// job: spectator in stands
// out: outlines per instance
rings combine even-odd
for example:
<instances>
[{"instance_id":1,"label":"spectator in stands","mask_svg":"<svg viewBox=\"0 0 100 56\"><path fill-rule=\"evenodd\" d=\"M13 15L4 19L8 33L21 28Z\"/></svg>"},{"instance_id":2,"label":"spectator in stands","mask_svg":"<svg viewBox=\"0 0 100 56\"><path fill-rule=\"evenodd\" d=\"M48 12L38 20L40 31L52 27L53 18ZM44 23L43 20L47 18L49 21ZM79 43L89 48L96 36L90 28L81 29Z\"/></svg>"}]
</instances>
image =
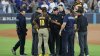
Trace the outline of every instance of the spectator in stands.
<instances>
[{"instance_id":1,"label":"spectator in stands","mask_svg":"<svg viewBox=\"0 0 100 56\"><path fill-rule=\"evenodd\" d=\"M3 7L0 1L0 14L5 12L3 12Z\"/></svg>"},{"instance_id":2,"label":"spectator in stands","mask_svg":"<svg viewBox=\"0 0 100 56\"><path fill-rule=\"evenodd\" d=\"M98 11L100 14L100 0L98 2Z\"/></svg>"},{"instance_id":3,"label":"spectator in stands","mask_svg":"<svg viewBox=\"0 0 100 56\"><path fill-rule=\"evenodd\" d=\"M89 7L91 12L95 12L95 10L97 6L97 0L90 0L88 1L88 5Z\"/></svg>"},{"instance_id":4,"label":"spectator in stands","mask_svg":"<svg viewBox=\"0 0 100 56\"><path fill-rule=\"evenodd\" d=\"M25 10L27 13L29 2L28 4L28 0L22 0L22 3L20 8Z\"/></svg>"},{"instance_id":5,"label":"spectator in stands","mask_svg":"<svg viewBox=\"0 0 100 56\"><path fill-rule=\"evenodd\" d=\"M60 6L58 5L63 5L64 9L65 7L64 3L60 0L58 0L58 1L57 5Z\"/></svg>"},{"instance_id":6,"label":"spectator in stands","mask_svg":"<svg viewBox=\"0 0 100 56\"><path fill-rule=\"evenodd\" d=\"M3 6L3 12L6 13L11 13L11 7L9 1L10 0L2 0L1 3Z\"/></svg>"},{"instance_id":7,"label":"spectator in stands","mask_svg":"<svg viewBox=\"0 0 100 56\"><path fill-rule=\"evenodd\" d=\"M86 2L84 0L83 3L84 12L88 12L88 6Z\"/></svg>"},{"instance_id":8,"label":"spectator in stands","mask_svg":"<svg viewBox=\"0 0 100 56\"><path fill-rule=\"evenodd\" d=\"M54 0L55 3L59 1L58 0Z\"/></svg>"},{"instance_id":9,"label":"spectator in stands","mask_svg":"<svg viewBox=\"0 0 100 56\"><path fill-rule=\"evenodd\" d=\"M47 11L49 7L46 2L47 1L43 1L43 5L42 3L41 7L46 7Z\"/></svg>"},{"instance_id":10,"label":"spectator in stands","mask_svg":"<svg viewBox=\"0 0 100 56\"><path fill-rule=\"evenodd\" d=\"M56 4L52 1L54 0L50 0L49 11L50 14L52 12L54 7L56 7Z\"/></svg>"},{"instance_id":11,"label":"spectator in stands","mask_svg":"<svg viewBox=\"0 0 100 56\"><path fill-rule=\"evenodd\" d=\"M33 13L33 8L36 8L35 7L35 1L32 1L29 5L27 11L27 13ZM34 10L35 10L36 9L34 9Z\"/></svg>"},{"instance_id":12,"label":"spectator in stands","mask_svg":"<svg viewBox=\"0 0 100 56\"><path fill-rule=\"evenodd\" d=\"M68 6L72 6L74 4L75 0L67 0Z\"/></svg>"},{"instance_id":13,"label":"spectator in stands","mask_svg":"<svg viewBox=\"0 0 100 56\"><path fill-rule=\"evenodd\" d=\"M20 5L21 7L22 1L20 0L15 0L15 4L16 10L21 10L20 9ZM19 11L17 11L17 12L18 12Z\"/></svg>"}]
</instances>

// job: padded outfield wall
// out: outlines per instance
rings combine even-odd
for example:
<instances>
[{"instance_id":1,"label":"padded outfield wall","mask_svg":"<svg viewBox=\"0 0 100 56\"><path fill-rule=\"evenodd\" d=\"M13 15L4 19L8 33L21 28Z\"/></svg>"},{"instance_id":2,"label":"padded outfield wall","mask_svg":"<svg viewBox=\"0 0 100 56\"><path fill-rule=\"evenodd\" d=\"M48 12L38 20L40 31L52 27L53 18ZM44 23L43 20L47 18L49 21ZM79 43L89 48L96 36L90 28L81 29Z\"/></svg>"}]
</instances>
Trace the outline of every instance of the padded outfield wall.
<instances>
[{"instance_id":1,"label":"padded outfield wall","mask_svg":"<svg viewBox=\"0 0 100 56\"><path fill-rule=\"evenodd\" d=\"M18 14L0 14L0 24L14 24L16 20L16 15ZM98 14L94 13L86 13L88 14L83 14L88 18L88 22L92 24L96 24L100 23L100 14L96 13ZM27 23L30 23L31 15L33 14L29 13L27 14L26 15Z\"/></svg>"}]
</instances>

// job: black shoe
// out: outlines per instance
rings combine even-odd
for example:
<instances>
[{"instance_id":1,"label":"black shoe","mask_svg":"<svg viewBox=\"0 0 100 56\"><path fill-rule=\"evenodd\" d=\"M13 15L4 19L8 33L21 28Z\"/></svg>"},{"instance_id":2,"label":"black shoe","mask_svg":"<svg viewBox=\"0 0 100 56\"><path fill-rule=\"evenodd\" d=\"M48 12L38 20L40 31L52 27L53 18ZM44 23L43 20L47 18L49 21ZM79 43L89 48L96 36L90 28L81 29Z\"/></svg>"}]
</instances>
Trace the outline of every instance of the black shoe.
<instances>
[{"instance_id":1,"label":"black shoe","mask_svg":"<svg viewBox=\"0 0 100 56\"><path fill-rule=\"evenodd\" d=\"M56 54L56 56L59 56L59 54Z\"/></svg>"},{"instance_id":2,"label":"black shoe","mask_svg":"<svg viewBox=\"0 0 100 56\"><path fill-rule=\"evenodd\" d=\"M13 48L12 50L11 50L13 55L16 55L16 50L15 52Z\"/></svg>"},{"instance_id":3,"label":"black shoe","mask_svg":"<svg viewBox=\"0 0 100 56\"><path fill-rule=\"evenodd\" d=\"M84 54L80 54L79 56L84 56Z\"/></svg>"},{"instance_id":4,"label":"black shoe","mask_svg":"<svg viewBox=\"0 0 100 56\"><path fill-rule=\"evenodd\" d=\"M55 56L55 54L50 54L50 56Z\"/></svg>"},{"instance_id":5,"label":"black shoe","mask_svg":"<svg viewBox=\"0 0 100 56\"><path fill-rule=\"evenodd\" d=\"M37 55L31 55L34 56L39 56Z\"/></svg>"},{"instance_id":6,"label":"black shoe","mask_svg":"<svg viewBox=\"0 0 100 56\"><path fill-rule=\"evenodd\" d=\"M23 55L19 55L22 56L26 56L28 55L24 53Z\"/></svg>"}]
</instances>

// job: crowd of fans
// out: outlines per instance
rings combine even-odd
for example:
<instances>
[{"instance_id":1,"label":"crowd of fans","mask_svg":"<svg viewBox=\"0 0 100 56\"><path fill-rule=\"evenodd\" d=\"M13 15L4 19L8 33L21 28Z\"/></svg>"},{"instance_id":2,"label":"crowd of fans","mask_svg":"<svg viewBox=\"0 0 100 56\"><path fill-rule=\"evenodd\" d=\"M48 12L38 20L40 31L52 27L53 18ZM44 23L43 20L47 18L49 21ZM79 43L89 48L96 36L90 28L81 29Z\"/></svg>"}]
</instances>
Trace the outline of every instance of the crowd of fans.
<instances>
[{"instance_id":1,"label":"crowd of fans","mask_svg":"<svg viewBox=\"0 0 100 56\"><path fill-rule=\"evenodd\" d=\"M38 7L46 7L49 13L51 13L54 7L59 7L57 6L62 5L64 8L69 7L73 7L73 5L80 3L81 3L83 7L85 12L88 13L100 13L100 0L0 0L0 13L18 13L21 8L22 10L22 8L28 13L33 13L36 9Z\"/></svg>"}]
</instances>

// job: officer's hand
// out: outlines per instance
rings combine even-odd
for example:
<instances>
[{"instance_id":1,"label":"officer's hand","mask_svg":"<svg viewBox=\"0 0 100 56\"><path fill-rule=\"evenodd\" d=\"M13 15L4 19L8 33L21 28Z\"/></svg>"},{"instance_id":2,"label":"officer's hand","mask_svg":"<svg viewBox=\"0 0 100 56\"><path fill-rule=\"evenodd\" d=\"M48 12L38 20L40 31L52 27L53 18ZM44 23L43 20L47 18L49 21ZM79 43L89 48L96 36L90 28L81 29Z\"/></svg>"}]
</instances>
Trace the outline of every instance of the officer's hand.
<instances>
[{"instance_id":1,"label":"officer's hand","mask_svg":"<svg viewBox=\"0 0 100 56\"><path fill-rule=\"evenodd\" d=\"M37 33L39 30L40 29L36 29Z\"/></svg>"},{"instance_id":2,"label":"officer's hand","mask_svg":"<svg viewBox=\"0 0 100 56\"><path fill-rule=\"evenodd\" d=\"M61 30L59 33L60 37L61 35Z\"/></svg>"},{"instance_id":3,"label":"officer's hand","mask_svg":"<svg viewBox=\"0 0 100 56\"><path fill-rule=\"evenodd\" d=\"M53 23L55 23L55 21L53 20L50 21Z\"/></svg>"}]
</instances>

